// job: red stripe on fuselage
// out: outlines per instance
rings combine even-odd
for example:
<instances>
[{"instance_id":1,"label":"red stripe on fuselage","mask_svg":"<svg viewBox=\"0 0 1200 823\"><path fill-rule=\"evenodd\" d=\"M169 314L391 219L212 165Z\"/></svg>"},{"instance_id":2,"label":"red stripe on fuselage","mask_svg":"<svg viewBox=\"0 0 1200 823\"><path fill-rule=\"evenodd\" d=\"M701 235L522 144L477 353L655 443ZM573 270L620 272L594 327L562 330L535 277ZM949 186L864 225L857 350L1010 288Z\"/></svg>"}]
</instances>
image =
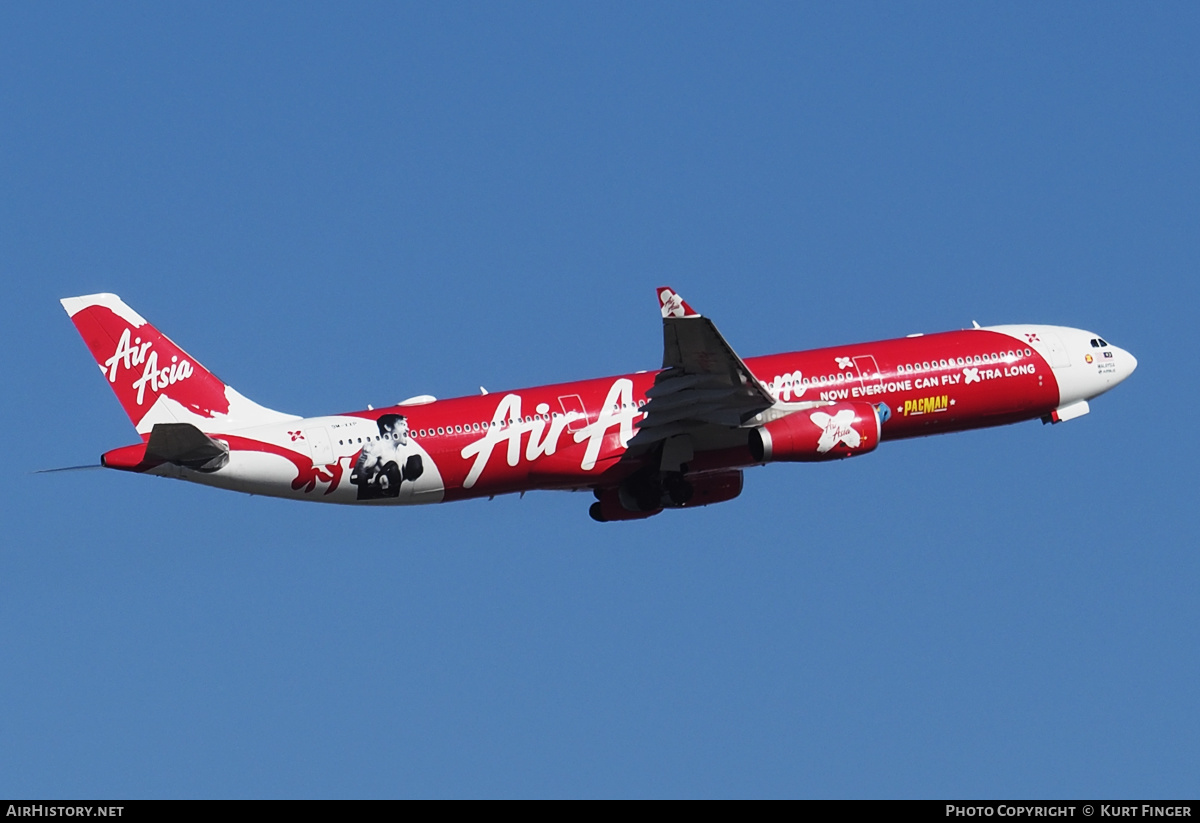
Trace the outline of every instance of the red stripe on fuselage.
<instances>
[{"instance_id":1,"label":"red stripe on fuselage","mask_svg":"<svg viewBox=\"0 0 1200 823\"><path fill-rule=\"evenodd\" d=\"M446 501L540 488L555 489L613 485L641 467L637 460L624 460L619 418L600 431L601 415L631 417L635 433L646 391L654 384L654 371L450 399L416 406L399 406L350 413L374 421L384 414L404 414L410 432L436 463L444 481ZM1007 335L985 330L967 330L751 358L745 363L780 399L796 401L845 400L887 404L893 414L881 429L884 440L921 436L1040 418L1058 406L1059 390L1051 368L1040 355ZM750 465L749 451L729 448L697 457L696 464L707 470ZM581 402L588 419L569 424L559 417ZM572 430L592 426L589 436L578 442ZM502 409L507 423L496 430L493 425ZM594 453L595 465L587 470L589 445ZM633 408L613 409L614 397ZM621 394L618 381L628 381L629 393ZM471 484L472 471L482 458L482 467Z\"/></svg>"}]
</instances>

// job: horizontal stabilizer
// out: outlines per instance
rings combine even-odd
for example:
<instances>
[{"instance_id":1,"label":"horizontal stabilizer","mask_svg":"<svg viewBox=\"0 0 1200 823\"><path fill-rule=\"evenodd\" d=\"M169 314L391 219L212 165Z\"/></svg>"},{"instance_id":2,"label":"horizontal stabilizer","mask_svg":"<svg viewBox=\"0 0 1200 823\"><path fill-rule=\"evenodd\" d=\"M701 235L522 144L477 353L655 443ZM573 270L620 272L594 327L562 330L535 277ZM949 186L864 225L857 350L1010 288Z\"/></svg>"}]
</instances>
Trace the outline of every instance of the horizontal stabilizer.
<instances>
[{"instance_id":1,"label":"horizontal stabilizer","mask_svg":"<svg viewBox=\"0 0 1200 823\"><path fill-rule=\"evenodd\" d=\"M89 464L77 466L64 467L36 470L32 473L37 474L67 472L100 469L105 467L100 464Z\"/></svg>"},{"instance_id":2,"label":"horizontal stabilizer","mask_svg":"<svg viewBox=\"0 0 1200 823\"><path fill-rule=\"evenodd\" d=\"M207 436L196 426L186 423L159 423L154 426L146 445L145 460L152 463L169 463L204 472L216 471L228 463L229 451L227 446Z\"/></svg>"}]
</instances>

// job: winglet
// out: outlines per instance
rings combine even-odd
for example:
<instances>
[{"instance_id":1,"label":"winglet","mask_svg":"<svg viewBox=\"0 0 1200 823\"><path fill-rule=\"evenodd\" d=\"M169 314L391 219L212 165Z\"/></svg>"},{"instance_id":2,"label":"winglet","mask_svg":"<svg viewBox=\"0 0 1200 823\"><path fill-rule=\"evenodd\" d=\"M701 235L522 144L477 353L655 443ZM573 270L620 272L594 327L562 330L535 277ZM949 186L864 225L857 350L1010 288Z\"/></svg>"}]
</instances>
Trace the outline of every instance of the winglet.
<instances>
[{"instance_id":1,"label":"winglet","mask_svg":"<svg viewBox=\"0 0 1200 823\"><path fill-rule=\"evenodd\" d=\"M700 315L689 305L671 287L658 287L657 292L663 318L680 317L699 317Z\"/></svg>"},{"instance_id":2,"label":"winglet","mask_svg":"<svg viewBox=\"0 0 1200 823\"><path fill-rule=\"evenodd\" d=\"M687 434L696 426L713 425L730 428L740 427L749 419L772 406L776 400L732 349L709 318L700 315L670 287L660 287L657 291L661 309L663 330L663 370L656 375L654 386L647 393L649 401L643 408L645 416L632 443L640 446L664 440L677 434Z\"/></svg>"}]
</instances>

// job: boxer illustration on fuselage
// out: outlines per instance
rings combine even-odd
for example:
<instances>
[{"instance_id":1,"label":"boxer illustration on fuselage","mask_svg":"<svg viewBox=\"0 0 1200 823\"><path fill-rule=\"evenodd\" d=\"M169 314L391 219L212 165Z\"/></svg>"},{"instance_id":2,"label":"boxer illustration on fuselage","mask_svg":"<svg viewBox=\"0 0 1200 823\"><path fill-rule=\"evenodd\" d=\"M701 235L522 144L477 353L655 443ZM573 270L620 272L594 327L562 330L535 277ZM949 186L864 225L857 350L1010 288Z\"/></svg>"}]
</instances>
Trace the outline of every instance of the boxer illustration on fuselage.
<instances>
[{"instance_id":1,"label":"boxer illustration on fuselage","mask_svg":"<svg viewBox=\"0 0 1200 823\"><path fill-rule=\"evenodd\" d=\"M406 480L412 482L422 475L424 467L420 454L412 454L405 457L404 451L408 444L409 432L406 417L396 414L385 414L378 419L379 439L367 441L351 473L350 482L358 487L357 500L366 500L399 497L402 482Z\"/></svg>"}]
</instances>

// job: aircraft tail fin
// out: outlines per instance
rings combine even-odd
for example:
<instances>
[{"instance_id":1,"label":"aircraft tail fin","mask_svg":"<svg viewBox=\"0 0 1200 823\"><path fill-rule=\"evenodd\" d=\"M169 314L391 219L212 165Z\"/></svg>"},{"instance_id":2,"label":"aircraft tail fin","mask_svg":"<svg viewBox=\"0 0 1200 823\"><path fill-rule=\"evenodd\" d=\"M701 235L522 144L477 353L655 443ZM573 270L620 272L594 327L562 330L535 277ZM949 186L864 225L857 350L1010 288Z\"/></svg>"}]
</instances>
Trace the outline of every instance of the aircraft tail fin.
<instances>
[{"instance_id":1,"label":"aircraft tail fin","mask_svg":"<svg viewBox=\"0 0 1200 823\"><path fill-rule=\"evenodd\" d=\"M221 432L298 418L265 408L249 400L225 384L113 294L96 294L60 300L137 431L146 438L157 423L189 423L206 432Z\"/></svg>"}]
</instances>

